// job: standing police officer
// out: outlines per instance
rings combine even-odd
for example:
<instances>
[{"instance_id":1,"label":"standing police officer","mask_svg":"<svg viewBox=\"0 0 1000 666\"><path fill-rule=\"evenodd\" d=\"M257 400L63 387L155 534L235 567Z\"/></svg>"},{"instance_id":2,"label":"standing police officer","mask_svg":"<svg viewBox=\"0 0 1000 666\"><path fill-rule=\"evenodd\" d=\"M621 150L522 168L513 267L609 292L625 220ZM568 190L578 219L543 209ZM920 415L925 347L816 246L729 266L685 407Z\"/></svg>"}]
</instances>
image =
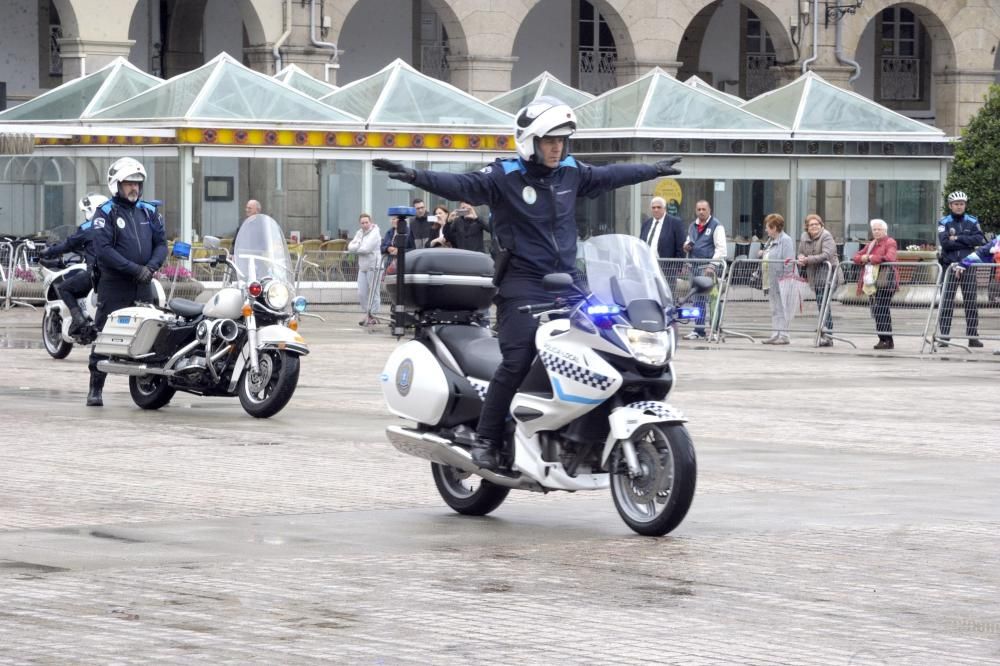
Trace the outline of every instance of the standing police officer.
<instances>
[{"instance_id":1,"label":"standing police officer","mask_svg":"<svg viewBox=\"0 0 1000 666\"><path fill-rule=\"evenodd\" d=\"M46 248L42 254L43 258L55 257L68 252L82 253L87 267L85 271L77 271L56 287L56 291L68 308L72 319L68 332L71 337L75 335L86 325L86 320L79 307L78 299L87 295L97 282L95 248L91 239L92 221L98 207L108 201L107 197L90 192L79 201L79 206L86 216L85 221L63 242Z\"/></svg>"},{"instance_id":2,"label":"standing police officer","mask_svg":"<svg viewBox=\"0 0 1000 666\"><path fill-rule=\"evenodd\" d=\"M93 240L101 277L98 286L98 303L95 326L100 332L110 312L137 302L153 302L154 292L151 283L154 274L164 262L167 253L162 222L151 204L140 200L146 173L142 164L131 158L121 158L109 167L107 180L112 199L99 208L93 219ZM97 369L97 363L104 358L92 351L89 359L90 385L86 406L103 406L102 392L107 375Z\"/></svg>"},{"instance_id":3,"label":"standing police officer","mask_svg":"<svg viewBox=\"0 0 1000 666\"><path fill-rule=\"evenodd\" d=\"M941 249L941 262L946 272L952 264L960 262L974 250L986 242L985 237L975 216L967 214L966 209L968 198L963 191L955 191L950 194L947 199L951 214L944 217L938 222L938 236ZM976 279L976 271L967 271L954 274L942 296L939 328L941 337L946 340L950 337L953 311L957 285L961 287L965 315L966 331L969 347L983 347L983 343L978 340L978 313Z\"/></svg>"},{"instance_id":4,"label":"standing police officer","mask_svg":"<svg viewBox=\"0 0 1000 666\"><path fill-rule=\"evenodd\" d=\"M568 137L576 130L576 116L569 106L547 95L531 102L516 114L514 132L518 158L500 159L476 172L461 174L411 169L391 160L377 159L372 162L376 169L387 171L390 178L410 183L448 199L491 206L494 238L503 248L496 263L498 339L503 359L488 388L477 430L477 439L471 450L473 462L484 470L499 471L502 466L500 458L507 415L513 398L535 357L534 336L538 324L533 315L517 311L520 306L552 301L552 295L541 288L542 278L548 273L563 272L578 276L576 265L578 231L575 215L576 198L585 196L592 197L616 188L679 173L673 166L680 158L668 159L652 164L587 165L568 155Z\"/></svg>"}]
</instances>

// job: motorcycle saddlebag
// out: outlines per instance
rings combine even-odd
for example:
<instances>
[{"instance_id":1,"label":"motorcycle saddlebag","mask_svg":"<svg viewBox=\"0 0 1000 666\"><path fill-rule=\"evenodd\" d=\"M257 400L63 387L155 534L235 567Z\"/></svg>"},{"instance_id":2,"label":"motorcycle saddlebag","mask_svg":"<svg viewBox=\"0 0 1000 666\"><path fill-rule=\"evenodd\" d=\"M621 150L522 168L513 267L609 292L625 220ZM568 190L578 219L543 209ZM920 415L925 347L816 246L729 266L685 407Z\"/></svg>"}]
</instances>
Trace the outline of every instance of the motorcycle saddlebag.
<instances>
[{"instance_id":1,"label":"motorcycle saddlebag","mask_svg":"<svg viewBox=\"0 0 1000 666\"><path fill-rule=\"evenodd\" d=\"M116 357L139 358L149 355L157 338L165 327L175 323L177 319L175 315L147 306L136 306L119 309L111 313L98 337L93 350L96 354Z\"/></svg>"},{"instance_id":2,"label":"motorcycle saddlebag","mask_svg":"<svg viewBox=\"0 0 1000 666\"><path fill-rule=\"evenodd\" d=\"M494 266L492 258L486 254L467 250L444 248L428 248L406 252L405 265L403 306L418 311L435 309L446 310L479 310L490 306L496 289L492 281ZM394 284L390 282L390 290Z\"/></svg>"}]
</instances>

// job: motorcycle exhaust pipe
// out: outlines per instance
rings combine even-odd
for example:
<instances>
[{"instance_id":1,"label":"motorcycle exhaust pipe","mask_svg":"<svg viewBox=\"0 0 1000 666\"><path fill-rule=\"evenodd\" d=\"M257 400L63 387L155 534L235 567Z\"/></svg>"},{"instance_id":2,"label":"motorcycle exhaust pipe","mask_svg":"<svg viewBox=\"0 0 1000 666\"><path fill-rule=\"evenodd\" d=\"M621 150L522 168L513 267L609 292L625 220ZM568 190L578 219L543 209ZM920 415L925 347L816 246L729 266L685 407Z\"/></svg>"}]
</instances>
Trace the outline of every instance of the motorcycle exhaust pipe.
<instances>
[{"instance_id":1,"label":"motorcycle exhaust pipe","mask_svg":"<svg viewBox=\"0 0 1000 666\"><path fill-rule=\"evenodd\" d=\"M116 362L105 360L97 362L97 370L108 374L125 375L130 376L161 375L169 377L175 375L175 371L156 367L150 367L144 364L136 365Z\"/></svg>"}]
</instances>

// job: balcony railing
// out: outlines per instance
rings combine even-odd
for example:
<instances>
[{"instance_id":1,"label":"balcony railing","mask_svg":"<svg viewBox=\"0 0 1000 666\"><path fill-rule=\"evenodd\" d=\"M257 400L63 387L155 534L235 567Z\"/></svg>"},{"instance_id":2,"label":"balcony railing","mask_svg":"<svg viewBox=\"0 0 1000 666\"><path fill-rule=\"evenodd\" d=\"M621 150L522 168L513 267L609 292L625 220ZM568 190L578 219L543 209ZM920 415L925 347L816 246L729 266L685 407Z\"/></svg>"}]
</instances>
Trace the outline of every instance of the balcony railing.
<instances>
[{"instance_id":1,"label":"balcony railing","mask_svg":"<svg viewBox=\"0 0 1000 666\"><path fill-rule=\"evenodd\" d=\"M581 90L598 95L617 86L616 70L617 66L617 51L612 49L586 49L580 48L578 54L578 86Z\"/></svg>"},{"instance_id":2,"label":"balcony railing","mask_svg":"<svg viewBox=\"0 0 1000 666\"><path fill-rule=\"evenodd\" d=\"M777 78L771 69L776 61L775 54L747 54L746 59L745 84L745 98L749 100L762 93L774 89L777 84Z\"/></svg>"},{"instance_id":3,"label":"balcony railing","mask_svg":"<svg viewBox=\"0 0 1000 666\"><path fill-rule=\"evenodd\" d=\"M880 100L905 101L920 100L920 60L912 57L881 57L880 94Z\"/></svg>"},{"instance_id":4,"label":"balcony railing","mask_svg":"<svg viewBox=\"0 0 1000 666\"><path fill-rule=\"evenodd\" d=\"M450 68L447 59L449 52L449 46L447 41L442 42L422 43L421 50L420 71L426 75L446 82L450 82Z\"/></svg>"}]
</instances>

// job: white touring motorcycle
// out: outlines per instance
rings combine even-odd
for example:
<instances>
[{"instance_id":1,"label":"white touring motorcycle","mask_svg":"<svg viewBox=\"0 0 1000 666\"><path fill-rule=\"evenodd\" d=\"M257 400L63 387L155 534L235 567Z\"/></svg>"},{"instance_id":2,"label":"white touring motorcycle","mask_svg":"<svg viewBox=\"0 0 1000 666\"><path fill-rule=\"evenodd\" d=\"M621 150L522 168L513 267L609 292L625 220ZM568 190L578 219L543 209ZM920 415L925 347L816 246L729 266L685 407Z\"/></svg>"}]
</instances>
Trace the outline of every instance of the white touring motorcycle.
<instances>
[{"instance_id":1,"label":"white touring motorcycle","mask_svg":"<svg viewBox=\"0 0 1000 666\"><path fill-rule=\"evenodd\" d=\"M512 403L506 444L511 473L496 474L475 466L468 451L487 388L501 357L495 336L477 324L475 311L488 305L492 296L492 262L485 254L439 249L411 251L406 256L403 302L415 327L415 337L393 350L381 377L384 397L391 412L416 424L387 427L388 440L400 451L432 461L433 478L444 501L458 513L484 516L499 506L512 488L544 492L609 489L621 518L638 534L664 536L680 524L692 503L696 481L696 455L682 415L664 401L674 382L671 361L675 348L674 322L696 316L696 309L676 306L648 245L628 235L603 235L582 244L589 293L524 308L543 320L535 336L537 357ZM562 294L574 289L571 275L554 273L545 278L546 288ZM695 278L691 293L703 293L712 286L709 278Z\"/></svg>"},{"instance_id":2,"label":"white touring motorcycle","mask_svg":"<svg viewBox=\"0 0 1000 666\"><path fill-rule=\"evenodd\" d=\"M299 358L310 351L298 330L298 318L307 306L304 297L294 297L294 272L280 225L267 215L255 215L241 225L231 258L223 249L218 256L193 262L226 265L234 278L203 304L183 299L171 299L165 309L148 306L127 307L111 313L95 344L95 352L112 357L97 364L106 373L129 375L130 392L135 404L144 409L158 409L167 404L178 390L203 396L238 396L246 413L258 418L268 418L284 408L296 389L299 373ZM218 238L205 237L206 248L218 249Z\"/></svg>"}]
</instances>

